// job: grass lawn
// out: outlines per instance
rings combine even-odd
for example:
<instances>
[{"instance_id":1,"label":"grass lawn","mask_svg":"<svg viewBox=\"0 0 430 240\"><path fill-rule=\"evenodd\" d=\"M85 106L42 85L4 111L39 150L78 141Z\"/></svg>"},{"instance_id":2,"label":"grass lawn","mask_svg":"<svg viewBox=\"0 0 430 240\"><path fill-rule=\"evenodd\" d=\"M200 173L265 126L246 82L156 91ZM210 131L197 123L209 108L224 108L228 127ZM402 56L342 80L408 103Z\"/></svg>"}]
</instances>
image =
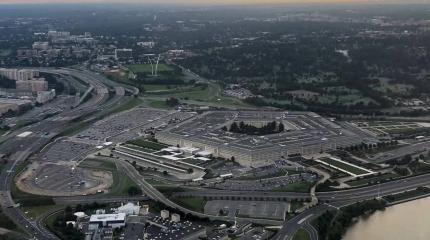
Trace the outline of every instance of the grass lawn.
<instances>
[{"instance_id":1,"label":"grass lawn","mask_svg":"<svg viewBox=\"0 0 430 240\"><path fill-rule=\"evenodd\" d=\"M150 64L134 64L132 65L127 65L126 67L135 73L151 73L152 69ZM158 67L158 72L164 72L173 71L174 69L166 64L159 64ZM155 64L154 67L155 69Z\"/></svg>"},{"instance_id":2,"label":"grass lawn","mask_svg":"<svg viewBox=\"0 0 430 240\"><path fill-rule=\"evenodd\" d=\"M7 216L0 210L0 228L3 228L14 231L19 230L18 226ZM1 236L0 238L1 240Z\"/></svg>"},{"instance_id":3,"label":"grass lawn","mask_svg":"<svg viewBox=\"0 0 430 240\"><path fill-rule=\"evenodd\" d=\"M297 183L293 183L289 184L286 186L280 187L273 189L273 191L280 192L309 192L311 187L313 186L313 184L308 182L299 182Z\"/></svg>"},{"instance_id":4,"label":"grass lawn","mask_svg":"<svg viewBox=\"0 0 430 240\"><path fill-rule=\"evenodd\" d=\"M390 173L388 174L386 174L379 176L368 178L355 180L347 182L346 183L351 186L359 186L366 185L371 182L375 183L381 181L394 179L400 177L398 174Z\"/></svg>"},{"instance_id":5,"label":"grass lawn","mask_svg":"<svg viewBox=\"0 0 430 240\"><path fill-rule=\"evenodd\" d=\"M152 84L151 84L144 84L143 86L145 90L146 91L150 91L148 92L155 91L162 91L167 90L174 89L177 87L175 86L171 86L171 88L168 87L169 85Z\"/></svg>"},{"instance_id":6,"label":"grass lawn","mask_svg":"<svg viewBox=\"0 0 430 240\"><path fill-rule=\"evenodd\" d=\"M150 179L145 179L145 181L153 186L167 185L169 185L165 183L158 180Z\"/></svg>"},{"instance_id":7,"label":"grass lawn","mask_svg":"<svg viewBox=\"0 0 430 240\"><path fill-rule=\"evenodd\" d=\"M416 197L428 194L430 193L430 189L425 187L421 187L414 190L412 190L400 193L387 196L383 197L389 202L393 202L400 201Z\"/></svg>"},{"instance_id":8,"label":"grass lawn","mask_svg":"<svg viewBox=\"0 0 430 240\"><path fill-rule=\"evenodd\" d=\"M204 208L206 204L207 201L200 197L189 197L185 198L176 198L172 199L172 201L186 208L191 210L200 212L204 212Z\"/></svg>"},{"instance_id":9,"label":"grass lawn","mask_svg":"<svg viewBox=\"0 0 430 240\"><path fill-rule=\"evenodd\" d=\"M296 201L292 201L291 203L290 201L290 212L294 212L302 207L303 207L304 203L303 205L303 202Z\"/></svg>"},{"instance_id":10,"label":"grass lawn","mask_svg":"<svg viewBox=\"0 0 430 240\"><path fill-rule=\"evenodd\" d=\"M359 175L369 173L369 172L355 167L344 163L339 161L333 160L329 158L321 158L320 160L325 162L331 166L333 166L344 170L354 174Z\"/></svg>"},{"instance_id":11,"label":"grass lawn","mask_svg":"<svg viewBox=\"0 0 430 240\"><path fill-rule=\"evenodd\" d=\"M143 139L138 139L128 142L131 144L139 146L145 148L156 150L158 151L164 148L168 147L168 145L156 142L150 141Z\"/></svg>"},{"instance_id":12,"label":"grass lawn","mask_svg":"<svg viewBox=\"0 0 430 240\"><path fill-rule=\"evenodd\" d=\"M310 237L307 231L301 228L301 229L298 230L294 235L292 239L293 240L310 240Z\"/></svg>"},{"instance_id":13,"label":"grass lawn","mask_svg":"<svg viewBox=\"0 0 430 240\"><path fill-rule=\"evenodd\" d=\"M165 195L167 196L171 196L173 193L180 192L184 192L185 190L185 189L180 187L169 185L155 185L154 187L159 191Z\"/></svg>"},{"instance_id":14,"label":"grass lawn","mask_svg":"<svg viewBox=\"0 0 430 240\"><path fill-rule=\"evenodd\" d=\"M207 100L211 100L209 99L208 98L209 92L209 88L205 88L207 89L194 89L189 91L179 92L175 94L173 94L173 96L182 98L186 98L191 99L203 101Z\"/></svg>"},{"instance_id":15,"label":"grass lawn","mask_svg":"<svg viewBox=\"0 0 430 240\"><path fill-rule=\"evenodd\" d=\"M131 179L124 173L118 171L114 162L93 159L89 159L91 160L86 160L79 165L79 167L95 169L109 171L112 173L113 179L113 183L109 190L108 195L121 196L128 195L128 189L133 186L140 189L140 187Z\"/></svg>"},{"instance_id":16,"label":"grass lawn","mask_svg":"<svg viewBox=\"0 0 430 240\"><path fill-rule=\"evenodd\" d=\"M40 206L26 207L22 207L22 211L26 216L32 218L30 219L35 219L40 216L44 213L55 208L61 208L64 206L58 205L46 205L44 206Z\"/></svg>"},{"instance_id":17,"label":"grass lawn","mask_svg":"<svg viewBox=\"0 0 430 240\"><path fill-rule=\"evenodd\" d=\"M167 106L165 99L164 101L162 100L154 100L150 101L148 105L151 107L155 108L164 109L169 108L168 104Z\"/></svg>"},{"instance_id":18,"label":"grass lawn","mask_svg":"<svg viewBox=\"0 0 430 240\"><path fill-rule=\"evenodd\" d=\"M118 107L115 107L110 114L118 113L120 112L129 110L138 106L142 104L143 102L144 101L139 98L133 98L122 104Z\"/></svg>"},{"instance_id":19,"label":"grass lawn","mask_svg":"<svg viewBox=\"0 0 430 240\"><path fill-rule=\"evenodd\" d=\"M157 151L150 149L146 148L131 144L127 144L123 146L129 148L134 149L140 151L149 153L153 153Z\"/></svg>"}]
</instances>

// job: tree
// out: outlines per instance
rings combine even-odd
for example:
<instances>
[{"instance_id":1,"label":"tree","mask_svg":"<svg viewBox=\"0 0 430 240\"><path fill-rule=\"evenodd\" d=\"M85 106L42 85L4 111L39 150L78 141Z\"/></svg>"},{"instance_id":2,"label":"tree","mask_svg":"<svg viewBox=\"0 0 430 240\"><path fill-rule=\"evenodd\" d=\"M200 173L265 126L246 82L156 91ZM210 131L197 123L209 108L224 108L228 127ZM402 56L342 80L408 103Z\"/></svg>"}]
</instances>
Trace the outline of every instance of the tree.
<instances>
[{"instance_id":1,"label":"tree","mask_svg":"<svg viewBox=\"0 0 430 240\"><path fill-rule=\"evenodd\" d=\"M230 127L230 132L239 132L240 130L236 122L233 122Z\"/></svg>"},{"instance_id":2,"label":"tree","mask_svg":"<svg viewBox=\"0 0 430 240\"><path fill-rule=\"evenodd\" d=\"M284 123L280 123L278 127L279 131L279 132L283 132L285 129L284 125L282 124Z\"/></svg>"},{"instance_id":3,"label":"tree","mask_svg":"<svg viewBox=\"0 0 430 240\"><path fill-rule=\"evenodd\" d=\"M188 174L192 174L193 173L193 169L192 168L188 168L187 171Z\"/></svg>"},{"instance_id":4,"label":"tree","mask_svg":"<svg viewBox=\"0 0 430 240\"><path fill-rule=\"evenodd\" d=\"M179 105L180 103L178 99L173 97L169 97L171 98L166 99L166 105L170 107L175 107Z\"/></svg>"}]
</instances>

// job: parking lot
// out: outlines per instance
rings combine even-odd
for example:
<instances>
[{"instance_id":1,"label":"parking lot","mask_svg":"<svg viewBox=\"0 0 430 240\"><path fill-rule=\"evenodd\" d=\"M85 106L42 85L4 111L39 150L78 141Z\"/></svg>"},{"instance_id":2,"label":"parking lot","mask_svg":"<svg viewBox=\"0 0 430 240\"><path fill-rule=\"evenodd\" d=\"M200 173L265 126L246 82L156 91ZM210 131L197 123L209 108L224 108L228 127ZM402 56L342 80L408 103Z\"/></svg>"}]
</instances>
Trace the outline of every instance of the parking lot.
<instances>
[{"instance_id":1,"label":"parking lot","mask_svg":"<svg viewBox=\"0 0 430 240\"><path fill-rule=\"evenodd\" d=\"M54 164L44 164L40 165L33 165L18 178L17 186L21 189L34 194L57 196L68 196L95 193L99 190L103 190L109 187L112 183L112 175L108 172L92 170Z\"/></svg>"},{"instance_id":2,"label":"parking lot","mask_svg":"<svg viewBox=\"0 0 430 240\"><path fill-rule=\"evenodd\" d=\"M289 209L289 204L284 202L256 201L240 201L218 200L213 200L206 203L204 210L205 213L215 215L220 215L221 211L223 215L228 216L232 218L237 217L242 217L259 218L279 220L284 220L287 213Z\"/></svg>"}]
</instances>

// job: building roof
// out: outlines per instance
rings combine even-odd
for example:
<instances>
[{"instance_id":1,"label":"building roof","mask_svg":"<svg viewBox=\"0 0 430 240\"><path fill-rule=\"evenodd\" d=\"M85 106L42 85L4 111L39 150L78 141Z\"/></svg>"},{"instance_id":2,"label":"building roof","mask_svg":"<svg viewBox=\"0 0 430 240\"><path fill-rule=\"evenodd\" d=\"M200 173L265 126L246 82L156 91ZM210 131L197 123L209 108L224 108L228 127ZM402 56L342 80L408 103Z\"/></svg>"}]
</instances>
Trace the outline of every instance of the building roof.
<instances>
[{"instance_id":1,"label":"building roof","mask_svg":"<svg viewBox=\"0 0 430 240\"><path fill-rule=\"evenodd\" d=\"M90 223L93 222L98 222L102 221L106 222L111 221L125 221L126 216L125 213L117 213L115 214L95 214L91 215L90 219Z\"/></svg>"}]
</instances>

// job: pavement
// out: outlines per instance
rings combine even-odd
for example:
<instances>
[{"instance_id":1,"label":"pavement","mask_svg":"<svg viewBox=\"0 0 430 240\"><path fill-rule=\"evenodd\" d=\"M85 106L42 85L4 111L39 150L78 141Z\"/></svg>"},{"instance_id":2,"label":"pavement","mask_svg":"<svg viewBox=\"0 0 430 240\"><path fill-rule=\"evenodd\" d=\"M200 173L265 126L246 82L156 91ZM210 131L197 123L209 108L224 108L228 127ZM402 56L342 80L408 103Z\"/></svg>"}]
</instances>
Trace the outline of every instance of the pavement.
<instances>
[{"instance_id":1,"label":"pavement","mask_svg":"<svg viewBox=\"0 0 430 240\"><path fill-rule=\"evenodd\" d=\"M291 240L298 229L302 228L308 232L311 240L318 240L318 234L315 228L311 225L311 221L317 217L324 212L330 209L331 207L325 204L322 204L307 210L289 220L284 223L282 227L272 239L273 240Z\"/></svg>"},{"instance_id":2,"label":"pavement","mask_svg":"<svg viewBox=\"0 0 430 240\"><path fill-rule=\"evenodd\" d=\"M10 187L12 183L14 174L18 165L26 160L31 155L39 151L56 136L64 131L70 124L72 120L89 115L101 110L112 108L119 101L120 97L109 100L106 83L110 81L99 76L91 73L70 69L54 70L56 69L38 69L43 72L58 73L73 75L85 81L96 90L96 95L78 107L68 110L56 115L12 132L9 135L0 137L0 152L4 154L10 154L9 160L0 175L0 202L3 212L19 226L35 239L49 240L58 238L47 230L43 225L27 218L23 212L18 208L14 208L15 203L10 194ZM34 132L30 136L22 138L16 136L25 131ZM43 136L43 132L49 132L49 136ZM110 82L108 83L115 86L116 85Z\"/></svg>"}]
</instances>

